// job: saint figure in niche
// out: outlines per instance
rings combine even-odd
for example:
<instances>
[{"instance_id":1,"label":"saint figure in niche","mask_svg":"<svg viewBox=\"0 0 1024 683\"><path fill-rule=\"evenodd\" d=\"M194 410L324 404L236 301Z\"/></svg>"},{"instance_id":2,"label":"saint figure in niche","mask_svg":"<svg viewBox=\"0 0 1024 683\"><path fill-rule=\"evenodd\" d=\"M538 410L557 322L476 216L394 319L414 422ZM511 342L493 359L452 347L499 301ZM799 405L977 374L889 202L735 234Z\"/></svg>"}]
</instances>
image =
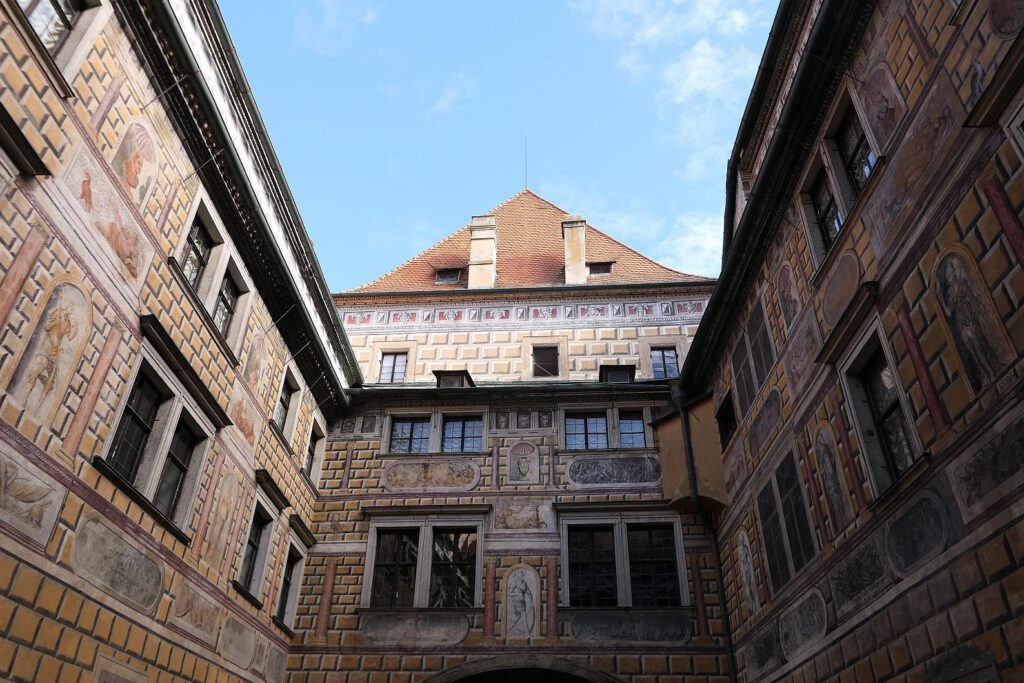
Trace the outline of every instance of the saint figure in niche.
<instances>
[{"instance_id":1,"label":"saint figure in niche","mask_svg":"<svg viewBox=\"0 0 1024 683\"><path fill-rule=\"evenodd\" d=\"M751 553L750 544L745 531L741 530L739 541L740 569L745 592L751 614L755 613L759 608L759 602L755 590L755 584Z\"/></svg>"},{"instance_id":2,"label":"saint figure in niche","mask_svg":"<svg viewBox=\"0 0 1024 683\"><path fill-rule=\"evenodd\" d=\"M782 267L779 272L777 286L780 307L787 327L791 324L796 315L799 305L799 299L794 284L790 267L788 265Z\"/></svg>"},{"instance_id":3,"label":"saint figure in niche","mask_svg":"<svg viewBox=\"0 0 1024 683\"><path fill-rule=\"evenodd\" d=\"M935 280L937 298L951 336L967 377L976 394L993 382L1010 363L1012 355L1002 327L972 267L963 253L953 250L942 258L937 266Z\"/></svg>"},{"instance_id":4,"label":"saint figure in niche","mask_svg":"<svg viewBox=\"0 0 1024 683\"><path fill-rule=\"evenodd\" d=\"M509 602L508 607L508 618L507 637L527 638L533 635L536 618L534 594L527 576L526 570L521 568L514 571L509 578L509 587L507 593Z\"/></svg>"},{"instance_id":5,"label":"saint figure in niche","mask_svg":"<svg viewBox=\"0 0 1024 683\"><path fill-rule=\"evenodd\" d=\"M850 513L836 460L835 451L832 445L832 438L823 428L817 435L815 447L818 469L821 475L825 494L832 521L834 534L838 534L849 523Z\"/></svg>"}]
</instances>

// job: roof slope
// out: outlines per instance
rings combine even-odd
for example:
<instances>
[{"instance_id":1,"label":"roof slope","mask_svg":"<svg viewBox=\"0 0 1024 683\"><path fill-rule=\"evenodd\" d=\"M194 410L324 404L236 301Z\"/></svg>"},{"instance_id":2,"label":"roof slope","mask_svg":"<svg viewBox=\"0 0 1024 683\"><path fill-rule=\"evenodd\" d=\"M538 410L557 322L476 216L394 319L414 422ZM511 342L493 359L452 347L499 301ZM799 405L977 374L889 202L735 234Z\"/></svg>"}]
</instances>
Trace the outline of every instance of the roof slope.
<instances>
[{"instance_id":1,"label":"roof slope","mask_svg":"<svg viewBox=\"0 0 1024 683\"><path fill-rule=\"evenodd\" d=\"M497 277L494 288L528 288L564 285L564 248L561 225L568 213L529 190L524 189L489 212L496 217L497 233ZM459 284L440 284L436 282L436 269L467 268L470 250L470 229L468 224L383 276L350 292L388 292L466 290L466 277L461 277ZM713 282L710 278L682 273L663 266L621 243L588 224L586 238L587 262L614 262L611 275L590 276L588 285L622 284L652 284L686 282Z\"/></svg>"}]
</instances>

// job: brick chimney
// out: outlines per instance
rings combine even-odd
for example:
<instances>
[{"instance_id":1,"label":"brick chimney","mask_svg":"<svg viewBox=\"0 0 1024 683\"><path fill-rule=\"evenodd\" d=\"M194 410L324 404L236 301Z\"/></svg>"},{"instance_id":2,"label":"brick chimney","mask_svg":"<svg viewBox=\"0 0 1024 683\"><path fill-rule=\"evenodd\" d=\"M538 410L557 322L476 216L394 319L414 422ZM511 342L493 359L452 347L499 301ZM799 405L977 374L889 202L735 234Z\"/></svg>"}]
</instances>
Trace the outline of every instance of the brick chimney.
<instances>
[{"instance_id":1,"label":"brick chimney","mask_svg":"<svg viewBox=\"0 0 1024 683\"><path fill-rule=\"evenodd\" d=\"M586 262L586 220L579 214L566 215L561 224L564 244L565 264L565 284L583 284L587 282L588 273Z\"/></svg>"},{"instance_id":2,"label":"brick chimney","mask_svg":"<svg viewBox=\"0 0 1024 683\"><path fill-rule=\"evenodd\" d=\"M473 289L494 287L496 277L496 219L494 215L472 216L470 228L471 236L468 288Z\"/></svg>"}]
</instances>

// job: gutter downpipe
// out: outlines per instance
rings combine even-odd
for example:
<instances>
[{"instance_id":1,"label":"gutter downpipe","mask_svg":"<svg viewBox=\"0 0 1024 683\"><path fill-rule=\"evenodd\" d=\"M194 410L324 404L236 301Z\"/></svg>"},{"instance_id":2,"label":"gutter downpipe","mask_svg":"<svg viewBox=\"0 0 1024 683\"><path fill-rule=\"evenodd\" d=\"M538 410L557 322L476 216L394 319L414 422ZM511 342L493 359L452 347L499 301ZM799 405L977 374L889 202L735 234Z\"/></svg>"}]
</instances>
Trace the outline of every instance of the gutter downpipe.
<instances>
[{"instance_id":1,"label":"gutter downpipe","mask_svg":"<svg viewBox=\"0 0 1024 683\"><path fill-rule=\"evenodd\" d=\"M732 641L732 630L725 593L720 550L717 530L713 525L710 512L699 497L697 474L689 422L689 407L694 401L701 399L688 400L680 379L672 384L670 389L672 401L680 417L684 448L687 466L690 489L690 499L701 518L703 524L710 532L712 550L715 560L715 570L720 604L724 638L729 670L729 679L734 683L738 680L736 661Z\"/></svg>"}]
</instances>

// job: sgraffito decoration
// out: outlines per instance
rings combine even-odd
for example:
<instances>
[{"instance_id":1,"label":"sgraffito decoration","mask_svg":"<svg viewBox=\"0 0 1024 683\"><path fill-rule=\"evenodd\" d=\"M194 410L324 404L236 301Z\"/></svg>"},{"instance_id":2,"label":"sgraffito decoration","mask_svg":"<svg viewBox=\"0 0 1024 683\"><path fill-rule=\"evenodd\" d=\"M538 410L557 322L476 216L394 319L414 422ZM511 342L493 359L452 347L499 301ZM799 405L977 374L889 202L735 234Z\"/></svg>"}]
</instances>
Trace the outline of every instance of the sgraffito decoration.
<instances>
[{"instance_id":1,"label":"sgraffito decoration","mask_svg":"<svg viewBox=\"0 0 1024 683\"><path fill-rule=\"evenodd\" d=\"M540 611L540 576L533 567L521 564L511 567L506 574L505 583L505 640L528 639L537 635Z\"/></svg>"}]
</instances>

